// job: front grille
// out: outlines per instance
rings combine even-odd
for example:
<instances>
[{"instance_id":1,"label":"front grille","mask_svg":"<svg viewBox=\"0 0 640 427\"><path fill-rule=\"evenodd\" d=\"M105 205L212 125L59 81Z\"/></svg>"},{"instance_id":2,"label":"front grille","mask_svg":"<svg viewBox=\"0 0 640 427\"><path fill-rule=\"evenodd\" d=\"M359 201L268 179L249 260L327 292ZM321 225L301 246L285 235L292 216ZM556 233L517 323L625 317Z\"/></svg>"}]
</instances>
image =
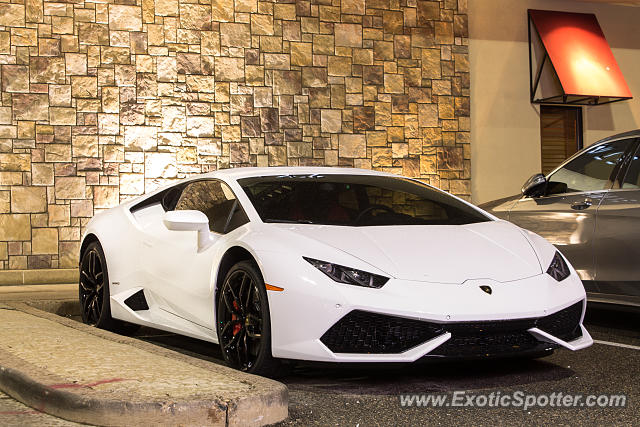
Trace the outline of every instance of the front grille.
<instances>
[{"instance_id":1,"label":"front grille","mask_svg":"<svg viewBox=\"0 0 640 427\"><path fill-rule=\"evenodd\" d=\"M443 333L440 325L415 320L367 312L354 309L334 325L321 337L321 341L334 353L401 353Z\"/></svg>"},{"instance_id":2,"label":"front grille","mask_svg":"<svg viewBox=\"0 0 640 427\"><path fill-rule=\"evenodd\" d=\"M536 327L552 335L565 341L570 341L581 336L579 324L582 313L583 301L547 316L540 318L521 319L501 321L464 323L455 323L444 325L445 330L452 333L452 337L446 342L434 350L429 355L457 357L465 357L477 355L491 356L507 353L516 353L538 350L542 343L526 330Z\"/></svg>"},{"instance_id":3,"label":"front grille","mask_svg":"<svg viewBox=\"0 0 640 427\"><path fill-rule=\"evenodd\" d=\"M320 339L333 353L355 353L386 354L401 353L449 331L452 337L428 355L433 356L448 356L455 357L486 356L533 351L554 346L539 341L526 330L535 327L566 341L570 341L580 336L579 322L582 314L583 301L545 317L499 321L439 323L427 322L355 310L349 313L332 326Z\"/></svg>"},{"instance_id":4,"label":"front grille","mask_svg":"<svg viewBox=\"0 0 640 427\"><path fill-rule=\"evenodd\" d=\"M532 335L527 330L535 326L536 319L519 319L514 320L483 322L468 322L454 323L443 325L446 331L451 332L452 336L449 340L432 351L429 355L457 357L480 356L490 356L507 353L515 353L534 350L540 342Z\"/></svg>"}]
</instances>

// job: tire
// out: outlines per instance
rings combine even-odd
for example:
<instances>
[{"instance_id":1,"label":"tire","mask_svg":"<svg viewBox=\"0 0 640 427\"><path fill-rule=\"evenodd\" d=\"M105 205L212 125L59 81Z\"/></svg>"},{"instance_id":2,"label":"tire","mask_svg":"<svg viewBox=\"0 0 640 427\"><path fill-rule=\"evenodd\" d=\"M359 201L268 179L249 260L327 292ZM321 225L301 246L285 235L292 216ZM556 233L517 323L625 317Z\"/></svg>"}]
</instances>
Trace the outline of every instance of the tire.
<instances>
[{"instance_id":1,"label":"tire","mask_svg":"<svg viewBox=\"0 0 640 427\"><path fill-rule=\"evenodd\" d=\"M95 241L88 245L81 258L79 269L80 276L79 283L79 299L81 306L82 322L88 325L120 333L132 333L140 327L139 326L111 318L110 301L109 278L105 255L99 242Z\"/></svg>"},{"instance_id":2,"label":"tire","mask_svg":"<svg viewBox=\"0 0 640 427\"><path fill-rule=\"evenodd\" d=\"M266 288L260 271L253 261L241 261L233 266L227 274L224 281L217 294L216 315L216 320L218 339L225 362L231 367L248 373L270 377L277 377L283 374L286 370L281 361L272 357L270 317Z\"/></svg>"}]
</instances>

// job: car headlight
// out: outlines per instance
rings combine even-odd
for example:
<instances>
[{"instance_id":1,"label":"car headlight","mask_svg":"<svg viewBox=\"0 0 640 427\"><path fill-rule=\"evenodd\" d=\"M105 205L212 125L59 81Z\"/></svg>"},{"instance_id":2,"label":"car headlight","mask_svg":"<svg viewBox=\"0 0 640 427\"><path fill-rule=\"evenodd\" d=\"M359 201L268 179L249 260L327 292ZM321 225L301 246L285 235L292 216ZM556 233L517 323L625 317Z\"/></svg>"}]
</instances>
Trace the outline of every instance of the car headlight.
<instances>
[{"instance_id":1,"label":"car headlight","mask_svg":"<svg viewBox=\"0 0 640 427\"><path fill-rule=\"evenodd\" d=\"M547 273L552 277L559 282L569 277L570 273L569 267L560 253L556 251L556 252L548 268Z\"/></svg>"},{"instance_id":2,"label":"car headlight","mask_svg":"<svg viewBox=\"0 0 640 427\"><path fill-rule=\"evenodd\" d=\"M309 263L336 282L371 288L381 288L389 279L389 278L360 270L347 267L327 262L305 257L302 257Z\"/></svg>"}]
</instances>

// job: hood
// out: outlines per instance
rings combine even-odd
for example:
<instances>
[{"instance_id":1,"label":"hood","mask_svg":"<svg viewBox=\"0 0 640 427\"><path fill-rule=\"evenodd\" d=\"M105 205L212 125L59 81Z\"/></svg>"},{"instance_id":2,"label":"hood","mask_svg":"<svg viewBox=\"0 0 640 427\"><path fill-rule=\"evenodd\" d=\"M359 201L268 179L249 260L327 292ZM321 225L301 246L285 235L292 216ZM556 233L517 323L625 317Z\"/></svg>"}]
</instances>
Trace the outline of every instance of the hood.
<instances>
[{"instance_id":1,"label":"hood","mask_svg":"<svg viewBox=\"0 0 640 427\"><path fill-rule=\"evenodd\" d=\"M490 279L501 282L517 280L541 274L541 266L531 245L516 226L503 221L491 221L466 225L400 226L351 227L313 225L277 226L345 252L397 278L406 280L458 284L470 279Z\"/></svg>"},{"instance_id":2,"label":"hood","mask_svg":"<svg viewBox=\"0 0 640 427\"><path fill-rule=\"evenodd\" d=\"M518 194L513 196L503 198L495 200L478 205L478 207L502 219L508 220L510 212L517 202L522 198L522 194Z\"/></svg>"}]
</instances>

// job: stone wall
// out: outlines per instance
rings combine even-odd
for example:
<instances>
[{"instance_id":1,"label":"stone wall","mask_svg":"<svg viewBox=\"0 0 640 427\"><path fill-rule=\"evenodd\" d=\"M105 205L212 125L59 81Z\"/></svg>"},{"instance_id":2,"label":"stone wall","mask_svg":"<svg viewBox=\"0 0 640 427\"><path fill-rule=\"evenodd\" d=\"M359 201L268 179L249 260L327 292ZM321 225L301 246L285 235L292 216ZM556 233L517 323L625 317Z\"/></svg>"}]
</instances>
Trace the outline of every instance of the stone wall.
<instances>
[{"instance_id":1,"label":"stone wall","mask_svg":"<svg viewBox=\"0 0 640 427\"><path fill-rule=\"evenodd\" d=\"M469 197L469 75L466 0L329 0L267 1L245 0L123 0L118 3L94 1L43 2L39 0L14 0L0 4L0 269L55 268L75 267L82 229L94 213L178 178L222 168L242 166L311 165L348 166L381 169L420 178L455 194Z\"/></svg>"}]
</instances>

